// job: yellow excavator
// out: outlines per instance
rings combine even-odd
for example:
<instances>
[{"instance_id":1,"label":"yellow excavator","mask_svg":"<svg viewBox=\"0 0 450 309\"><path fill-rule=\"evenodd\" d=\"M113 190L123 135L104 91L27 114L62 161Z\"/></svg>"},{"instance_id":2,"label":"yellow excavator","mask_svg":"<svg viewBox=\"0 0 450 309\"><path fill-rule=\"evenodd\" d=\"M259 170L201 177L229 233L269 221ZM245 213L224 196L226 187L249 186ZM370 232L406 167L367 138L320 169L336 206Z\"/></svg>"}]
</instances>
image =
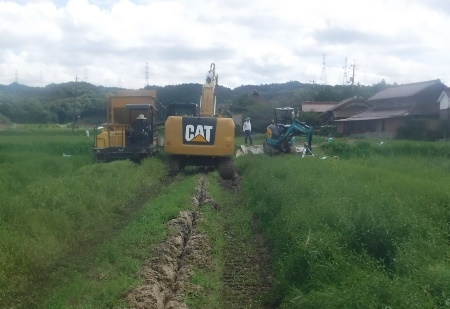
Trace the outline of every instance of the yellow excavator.
<instances>
[{"instance_id":1,"label":"yellow excavator","mask_svg":"<svg viewBox=\"0 0 450 309\"><path fill-rule=\"evenodd\" d=\"M181 171L185 166L192 166L211 167L218 168L220 176L224 179L233 179L235 172L233 157L234 156L235 134L235 125L232 118L222 118L221 115L216 115L216 104L215 87L218 82L218 76L215 71L215 64L211 63L202 91L199 108L194 104L183 104L179 105L182 111L178 112L176 106L168 106L170 113L165 123L164 150L168 156L167 165L167 170L170 175L175 175Z\"/></svg>"}]
</instances>

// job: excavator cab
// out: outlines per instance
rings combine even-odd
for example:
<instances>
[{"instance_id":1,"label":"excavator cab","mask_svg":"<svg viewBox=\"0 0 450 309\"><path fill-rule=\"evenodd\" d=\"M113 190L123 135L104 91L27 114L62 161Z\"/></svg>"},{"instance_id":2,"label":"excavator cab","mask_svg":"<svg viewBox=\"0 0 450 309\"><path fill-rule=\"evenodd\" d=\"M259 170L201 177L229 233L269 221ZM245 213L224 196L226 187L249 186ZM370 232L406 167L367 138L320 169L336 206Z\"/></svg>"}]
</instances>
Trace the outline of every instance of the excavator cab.
<instances>
[{"instance_id":1,"label":"excavator cab","mask_svg":"<svg viewBox=\"0 0 450 309\"><path fill-rule=\"evenodd\" d=\"M284 125L288 125L292 124L292 122L295 116L295 113L294 108L288 107L283 107L279 108L275 108L275 121L277 124Z\"/></svg>"},{"instance_id":2,"label":"excavator cab","mask_svg":"<svg viewBox=\"0 0 450 309\"><path fill-rule=\"evenodd\" d=\"M152 105L132 104L126 104L125 107L127 118L126 124L127 124L125 144L126 146L149 145L153 144L154 134L154 125L153 120L155 111Z\"/></svg>"},{"instance_id":3,"label":"excavator cab","mask_svg":"<svg viewBox=\"0 0 450 309\"><path fill-rule=\"evenodd\" d=\"M167 115L167 117L172 116L189 116L193 117L198 116L198 105L194 103L172 103L170 104L169 104L166 111Z\"/></svg>"},{"instance_id":4,"label":"excavator cab","mask_svg":"<svg viewBox=\"0 0 450 309\"><path fill-rule=\"evenodd\" d=\"M272 128L271 126L272 132L275 136L279 136L283 134L286 130L292 123L294 118L294 108L288 107L284 107L280 108L275 108L274 113L274 123Z\"/></svg>"}]
</instances>

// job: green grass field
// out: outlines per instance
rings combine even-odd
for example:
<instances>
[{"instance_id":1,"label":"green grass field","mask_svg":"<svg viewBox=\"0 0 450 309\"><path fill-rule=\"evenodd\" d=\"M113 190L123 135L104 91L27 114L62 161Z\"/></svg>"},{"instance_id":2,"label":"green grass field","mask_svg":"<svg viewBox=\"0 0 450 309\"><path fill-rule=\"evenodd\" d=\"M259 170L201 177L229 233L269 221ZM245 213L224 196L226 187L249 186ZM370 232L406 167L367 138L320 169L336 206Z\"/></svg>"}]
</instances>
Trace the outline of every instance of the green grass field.
<instances>
[{"instance_id":1,"label":"green grass field","mask_svg":"<svg viewBox=\"0 0 450 309\"><path fill-rule=\"evenodd\" d=\"M92 259L91 252L127 225L131 219L140 214L142 206L150 197L158 195L165 172L163 163L155 158L147 160L140 165L127 161L114 162L110 164L94 164L91 155L91 147L82 130L73 133L66 129L40 129L28 128L21 130L0 132L0 193L2 200L0 212L0 296L2 303L12 307L21 306L28 308L31 303L36 306L45 299L45 291L58 279L61 272L65 274L66 269L76 269L88 259ZM167 217L163 217L160 228L164 225Z\"/></svg>"},{"instance_id":2,"label":"green grass field","mask_svg":"<svg viewBox=\"0 0 450 309\"><path fill-rule=\"evenodd\" d=\"M273 250L274 287L270 302L280 308L448 308L450 303L450 147L448 143L355 140L340 139L329 143L316 137L315 157L251 155L235 159L242 180L240 193L224 192L218 184L216 171L208 176L212 196L223 209L203 208L205 220L199 224L199 229L207 234L212 243L215 267L208 272L199 269L192 281L204 288L208 293L187 298L190 308L224 308L221 278L226 257L224 229L227 225L245 241L249 239L251 217L257 216ZM191 170L168 181L165 177L164 162L158 158L145 159L141 164L123 161L95 165L91 156L91 145L83 130L31 126L19 130L0 131L0 300L4 308L125 308L124 294L139 283L138 273L143 260L152 255L155 247L167 236L166 222L188 208L198 178ZM254 135L254 144L261 144L263 136ZM224 206L242 203L231 212ZM237 137L236 145L244 144L242 137Z\"/></svg>"},{"instance_id":3,"label":"green grass field","mask_svg":"<svg viewBox=\"0 0 450 309\"><path fill-rule=\"evenodd\" d=\"M450 305L450 246L450 160L447 152L440 148L448 149L448 145L441 145L433 151L428 150L435 145L398 142L385 143L383 152L371 149L378 146L365 142L351 146L344 144L326 145L325 150L339 149L328 154L351 158L347 160L304 158L289 156L268 158L259 156L244 157L237 162L244 179L243 184L250 208L262 218L264 230L274 247L274 259L277 285L273 298L277 298L281 308L444 308Z\"/></svg>"}]
</instances>

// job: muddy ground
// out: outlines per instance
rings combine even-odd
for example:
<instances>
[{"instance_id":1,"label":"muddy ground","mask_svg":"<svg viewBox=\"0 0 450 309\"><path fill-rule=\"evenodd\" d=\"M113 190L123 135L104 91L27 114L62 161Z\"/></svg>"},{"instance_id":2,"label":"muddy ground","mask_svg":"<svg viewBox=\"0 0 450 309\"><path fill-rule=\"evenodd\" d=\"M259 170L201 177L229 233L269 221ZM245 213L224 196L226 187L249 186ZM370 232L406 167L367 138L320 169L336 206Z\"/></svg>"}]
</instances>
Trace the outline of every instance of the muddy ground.
<instances>
[{"instance_id":1,"label":"muddy ground","mask_svg":"<svg viewBox=\"0 0 450 309\"><path fill-rule=\"evenodd\" d=\"M194 266L209 269L213 266L211 247L207 236L196 231L196 225L199 220L203 220L200 210L202 205L207 203L223 214L227 223L225 230L226 235L225 252L225 264L223 276L223 308L270 308L260 300L262 296L272 285L272 271L270 267L270 255L269 248L264 238L257 228L257 218L253 218L252 224L254 233L252 239L238 240L233 227L233 223L228 221L226 217L233 209L224 209L211 198L207 191L207 184L204 176L200 176L198 185L192 199L193 211L187 210L180 213L179 217L168 222L170 234L166 242L162 244L153 258L145 263L141 271L142 284L128 293L127 297L129 308L138 309L156 309L189 308L183 301L188 293L208 293L200 287L190 283ZM223 189L239 193L240 178L236 176L233 180L221 180L221 185ZM234 207L240 207L243 205L235 205Z\"/></svg>"}]
</instances>

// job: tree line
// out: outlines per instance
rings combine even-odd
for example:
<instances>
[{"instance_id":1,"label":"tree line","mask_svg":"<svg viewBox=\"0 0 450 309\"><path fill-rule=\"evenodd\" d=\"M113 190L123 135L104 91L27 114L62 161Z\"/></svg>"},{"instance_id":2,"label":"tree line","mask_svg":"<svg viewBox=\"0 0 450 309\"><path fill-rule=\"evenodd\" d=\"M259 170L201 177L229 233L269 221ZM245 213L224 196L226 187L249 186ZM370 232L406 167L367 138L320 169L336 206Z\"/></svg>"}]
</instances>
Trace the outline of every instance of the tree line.
<instances>
[{"instance_id":1,"label":"tree line","mask_svg":"<svg viewBox=\"0 0 450 309\"><path fill-rule=\"evenodd\" d=\"M0 123L41 124L66 124L75 121L85 124L94 124L103 123L106 119L106 106L107 96L113 94L123 88L96 86L86 82L69 82L58 84L50 84L44 87L31 87L15 83L8 85L0 85ZM241 113L252 118L255 129L266 127L267 123L272 117L274 107L285 106L300 108L301 101L328 101L339 102L347 98L354 96L370 97L383 88L389 86L383 81L371 86L357 85L353 87L338 85L334 86L303 83L295 81L290 82L259 85L245 85L232 89L220 85L216 86L217 105L228 113ZM165 107L171 103L199 103L202 90L202 84L191 83L187 84L160 86L147 86L143 89L153 89L157 91L158 115L162 121L165 117Z\"/></svg>"}]
</instances>

